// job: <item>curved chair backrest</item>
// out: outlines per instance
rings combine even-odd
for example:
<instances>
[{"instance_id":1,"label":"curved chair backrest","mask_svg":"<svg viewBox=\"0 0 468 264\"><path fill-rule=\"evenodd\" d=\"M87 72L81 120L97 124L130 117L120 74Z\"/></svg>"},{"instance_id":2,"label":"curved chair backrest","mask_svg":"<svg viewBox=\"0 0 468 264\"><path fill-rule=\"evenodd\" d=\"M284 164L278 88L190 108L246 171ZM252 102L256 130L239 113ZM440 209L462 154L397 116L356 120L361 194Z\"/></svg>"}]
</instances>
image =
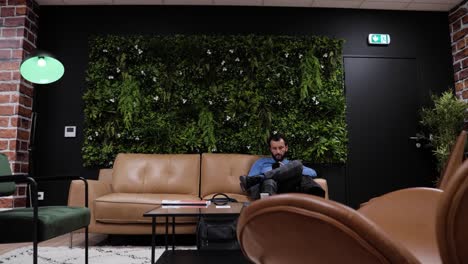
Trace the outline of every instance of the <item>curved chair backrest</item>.
<instances>
[{"instance_id":1,"label":"curved chair backrest","mask_svg":"<svg viewBox=\"0 0 468 264\"><path fill-rule=\"evenodd\" d=\"M354 262L363 264L370 263L419 263L411 253L389 239L381 229L353 209L332 201L309 195L296 193L278 195L256 201L242 211L238 221L237 234L243 252L252 262L272 264L281 263L325 263L329 264Z\"/></svg>"},{"instance_id":2,"label":"curved chair backrest","mask_svg":"<svg viewBox=\"0 0 468 264\"><path fill-rule=\"evenodd\" d=\"M465 145L467 140L467 132L464 130L462 130L458 137L456 142L452 149L449 157L446 163L442 174L440 179L438 188L444 190L445 190L449 181L454 174L457 169L459 168L463 161Z\"/></svg>"},{"instance_id":3,"label":"curved chair backrest","mask_svg":"<svg viewBox=\"0 0 468 264\"><path fill-rule=\"evenodd\" d=\"M468 263L468 176L468 160L466 160L453 175L453 178L445 189L437 209L437 213L436 226L438 245L443 263L457 264Z\"/></svg>"},{"instance_id":4,"label":"curved chair backrest","mask_svg":"<svg viewBox=\"0 0 468 264\"><path fill-rule=\"evenodd\" d=\"M10 165L8 159L6 155L2 153L0 153L0 177L3 176L9 176L13 173L11 173ZM8 196L14 194L16 190L16 184L13 182L0 182L0 197L3 196Z\"/></svg>"}]
</instances>

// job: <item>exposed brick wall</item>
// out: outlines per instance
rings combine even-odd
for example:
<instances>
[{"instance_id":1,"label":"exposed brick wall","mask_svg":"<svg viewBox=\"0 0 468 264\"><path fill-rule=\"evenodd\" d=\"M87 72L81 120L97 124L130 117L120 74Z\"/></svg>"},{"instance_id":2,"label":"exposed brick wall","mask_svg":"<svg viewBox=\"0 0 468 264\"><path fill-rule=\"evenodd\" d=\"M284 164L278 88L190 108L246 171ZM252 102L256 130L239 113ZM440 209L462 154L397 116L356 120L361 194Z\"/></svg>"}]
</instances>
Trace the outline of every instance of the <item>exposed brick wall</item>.
<instances>
[{"instance_id":1,"label":"exposed brick wall","mask_svg":"<svg viewBox=\"0 0 468 264\"><path fill-rule=\"evenodd\" d=\"M38 30L37 26L38 16L38 6L33 0L0 0L0 152L4 153L8 156L13 174L22 174L27 173L29 169L28 154L28 147L31 124L33 88L32 84L23 80L20 75L19 68L22 59L36 49L36 37ZM12 203L16 207L25 205L25 186L19 186L14 196L0 201L0 207L11 207Z\"/></svg>"},{"instance_id":2,"label":"exposed brick wall","mask_svg":"<svg viewBox=\"0 0 468 264\"><path fill-rule=\"evenodd\" d=\"M466 0L449 14L450 31L451 35L453 63L454 69L455 89L458 96L468 102L468 35L467 37L468 29L468 16L467 12L468 8L468 3Z\"/></svg>"}]
</instances>

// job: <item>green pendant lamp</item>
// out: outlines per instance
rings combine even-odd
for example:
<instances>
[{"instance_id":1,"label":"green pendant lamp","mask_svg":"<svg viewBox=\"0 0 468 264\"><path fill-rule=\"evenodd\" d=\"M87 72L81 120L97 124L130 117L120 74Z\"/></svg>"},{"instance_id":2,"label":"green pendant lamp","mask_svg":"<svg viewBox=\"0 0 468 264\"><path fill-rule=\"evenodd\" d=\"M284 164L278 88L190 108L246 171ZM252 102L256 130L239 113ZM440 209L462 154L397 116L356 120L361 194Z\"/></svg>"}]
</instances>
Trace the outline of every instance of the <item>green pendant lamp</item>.
<instances>
[{"instance_id":1,"label":"green pendant lamp","mask_svg":"<svg viewBox=\"0 0 468 264\"><path fill-rule=\"evenodd\" d=\"M63 76L64 72L64 67L62 63L58 60L53 57L49 54L42 52L40 52L24 59L20 66L20 73L23 78L32 83L39 84L47 84L52 83L58 80Z\"/></svg>"}]
</instances>

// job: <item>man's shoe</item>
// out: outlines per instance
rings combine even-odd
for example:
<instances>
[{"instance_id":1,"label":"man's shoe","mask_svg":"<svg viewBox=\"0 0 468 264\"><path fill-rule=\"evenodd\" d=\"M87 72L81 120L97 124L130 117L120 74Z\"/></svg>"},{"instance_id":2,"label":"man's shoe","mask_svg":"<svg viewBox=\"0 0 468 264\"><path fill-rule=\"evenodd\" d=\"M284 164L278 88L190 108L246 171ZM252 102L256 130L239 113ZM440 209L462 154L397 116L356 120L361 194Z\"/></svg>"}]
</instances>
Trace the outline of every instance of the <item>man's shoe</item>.
<instances>
[{"instance_id":1,"label":"man's shoe","mask_svg":"<svg viewBox=\"0 0 468 264\"><path fill-rule=\"evenodd\" d=\"M262 182L264 178L260 175L256 175L254 176L241 176L239 177L241 189L245 192L253 186Z\"/></svg>"}]
</instances>

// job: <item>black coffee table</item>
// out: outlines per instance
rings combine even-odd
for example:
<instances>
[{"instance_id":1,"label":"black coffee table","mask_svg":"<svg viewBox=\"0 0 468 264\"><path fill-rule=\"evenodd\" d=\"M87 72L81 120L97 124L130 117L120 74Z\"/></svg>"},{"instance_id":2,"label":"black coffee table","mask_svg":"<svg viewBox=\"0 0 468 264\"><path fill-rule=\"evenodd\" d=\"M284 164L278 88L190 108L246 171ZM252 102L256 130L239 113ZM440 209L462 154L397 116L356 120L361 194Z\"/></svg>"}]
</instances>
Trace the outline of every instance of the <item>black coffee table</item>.
<instances>
[{"instance_id":1,"label":"black coffee table","mask_svg":"<svg viewBox=\"0 0 468 264\"><path fill-rule=\"evenodd\" d=\"M216 205L212 203L207 207L183 205L179 206L172 205L168 206L159 205L154 209L145 213L144 217L152 217L152 242L151 263L155 263L155 253L156 221L156 217L165 217L165 244L166 250L163 254L160 259L172 258L175 261L181 258L185 258L189 255L196 259L201 257L202 259L213 258L208 255L217 256L226 256L226 254L239 254L243 257L242 253L237 250L228 250L229 252L225 254L221 254L225 250L209 251L185 250L180 253L175 251L175 217L206 216L212 215L221 216L226 216L239 215L244 205L243 203L228 203L229 207ZM168 251L168 218L172 216L172 251ZM169 252L173 252L172 256ZM173 264L177 262L169 262ZM213 251L213 254L208 253Z\"/></svg>"}]
</instances>

